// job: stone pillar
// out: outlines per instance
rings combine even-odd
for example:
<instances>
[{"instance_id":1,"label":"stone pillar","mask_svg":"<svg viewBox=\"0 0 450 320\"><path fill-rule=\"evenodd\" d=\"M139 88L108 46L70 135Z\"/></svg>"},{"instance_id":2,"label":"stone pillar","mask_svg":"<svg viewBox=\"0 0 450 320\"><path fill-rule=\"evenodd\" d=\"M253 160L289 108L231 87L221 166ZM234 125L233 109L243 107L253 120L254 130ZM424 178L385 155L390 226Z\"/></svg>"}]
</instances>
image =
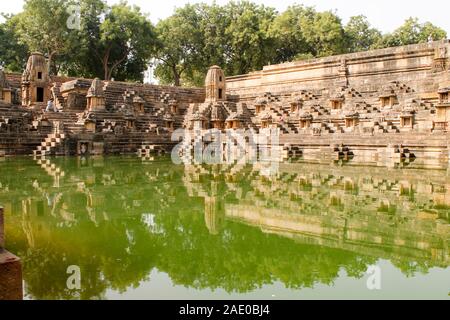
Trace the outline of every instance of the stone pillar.
<instances>
[{"instance_id":1,"label":"stone pillar","mask_svg":"<svg viewBox=\"0 0 450 320\"><path fill-rule=\"evenodd\" d=\"M448 70L448 49L446 45L443 45L435 49L435 55L432 67L434 73L440 72L443 72Z\"/></svg>"},{"instance_id":2,"label":"stone pillar","mask_svg":"<svg viewBox=\"0 0 450 320\"><path fill-rule=\"evenodd\" d=\"M347 87L349 84L349 72L348 65L346 59L342 59L340 63L340 65L338 69L338 77L337 86L343 87Z\"/></svg>"},{"instance_id":3,"label":"stone pillar","mask_svg":"<svg viewBox=\"0 0 450 320\"><path fill-rule=\"evenodd\" d=\"M22 271L20 259L12 254L5 250L4 221L4 215L3 208L0 207L0 300L19 300L23 299L22 276Z\"/></svg>"},{"instance_id":4,"label":"stone pillar","mask_svg":"<svg viewBox=\"0 0 450 320\"><path fill-rule=\"evenodd\" d=\"M226 101L226 80L225 75L222 69L218 66L212 66L208 71L205 81L206 95L206 102Z\"/></svg>"}]
</instances>

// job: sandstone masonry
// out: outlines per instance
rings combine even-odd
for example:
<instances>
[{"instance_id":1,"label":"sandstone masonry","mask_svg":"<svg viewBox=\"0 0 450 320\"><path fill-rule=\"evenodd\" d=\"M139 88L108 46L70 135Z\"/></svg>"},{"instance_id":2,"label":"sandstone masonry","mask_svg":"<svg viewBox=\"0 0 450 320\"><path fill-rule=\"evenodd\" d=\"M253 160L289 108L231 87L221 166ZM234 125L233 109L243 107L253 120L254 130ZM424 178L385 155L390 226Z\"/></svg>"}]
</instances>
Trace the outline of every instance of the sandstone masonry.
<instances>
[{"instance_id":1,"label":"sandstone masonry","mask_svg":"<svg viewBox=\"0 0 450 320\"><path fill-rule=\"evenodd\" d=\"M201 130L213 128L224 130L273 128L281 131L281 146L286 154L294 153L306 158L315 156L375 162L387 159L421 161L432 165L449 161L449 128L450 116L449 41L436 42L267 66L259 72L226 78L219 66L212 66L206 77L205 88L183 88L75 78L52 77L48 75L44 55L33 53L22 76L0 73L0 88L3 92L0 104L0 155L33 154L37 156L139 153L150 150L170 150L174 145L170 138L171 133L178 128ZM59 112L43 112L50 98Z\"/></svg>"}]
</instances>

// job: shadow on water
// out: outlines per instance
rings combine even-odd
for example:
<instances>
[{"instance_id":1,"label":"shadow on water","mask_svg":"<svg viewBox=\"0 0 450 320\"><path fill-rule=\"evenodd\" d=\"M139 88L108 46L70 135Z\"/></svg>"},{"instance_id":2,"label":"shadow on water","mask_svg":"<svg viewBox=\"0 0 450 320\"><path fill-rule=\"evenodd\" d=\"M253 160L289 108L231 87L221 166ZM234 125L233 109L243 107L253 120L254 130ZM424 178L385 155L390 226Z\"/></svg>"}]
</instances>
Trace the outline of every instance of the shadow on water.
<instances>
[{"instance_id":1,"label":"shadow on water","mask_svg":"<svg viewBox=\"0 0 450 320\"><path fill-rule=\"evenodd\" d=\"M229 293L247 293L278 281L290 289L311 288L318 284L332 286L343 269L351 278L361 278L369 266L382 259L390 261L401 272L410 276L418 272L428 273L431 268L449 268L450 183L445 171L343 166L301 163L282 163L276 176L262 176L258 169L250 165L218 166L176 166L167 157L145 162L133 157L107 157L97 158L7 159L0 164L0 204L5 208L8 249L22 258L26 297L34 299L108 299L108 289L122 292L139 287L142 281L151 281L150 276L154 270L166 273L174 284L194 289L222 289ZM78 266L82 271L82 288L76 291L68 289L68 266Z\"/></svg>"}]
</instances>

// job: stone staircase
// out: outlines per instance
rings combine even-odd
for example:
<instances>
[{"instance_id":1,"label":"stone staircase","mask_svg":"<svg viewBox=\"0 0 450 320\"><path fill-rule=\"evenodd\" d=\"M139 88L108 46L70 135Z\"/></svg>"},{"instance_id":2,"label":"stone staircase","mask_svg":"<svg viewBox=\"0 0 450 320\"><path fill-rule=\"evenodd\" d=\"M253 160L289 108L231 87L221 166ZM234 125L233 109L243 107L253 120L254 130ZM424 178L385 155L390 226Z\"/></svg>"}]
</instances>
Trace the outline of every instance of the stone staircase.
<instances>
[{"instance_id":1,"label":"stone staircase","mask_svg":"<svg viewBox=\"0 0 450 320\"><path fill-rule=\"evenodd\" d=\"M56 153L56 149L61 145L65 138L66 137L64 133L55 132L50 134L45 138L45 140L41 142L41 145L37 147L37 149L33 151L33 155L36 157L43 157L51 155L53 155Z\"/></svg>"},{"instance_id":2,"label":"stone staircase","mask_svg":"<svg viewBox=\"0 0 450 320\"><path fill-rule=\"evenodd\" d=\"M391 83L395 90L400 93L413 93L414 91L412 88L405 84L398 81L394 81Z\"/></svg>"},{"instance_id":3,"label":"stone staircase","mask_svg":"<svg viewBox=\"0 0 450 320\"><path fill-rule=\"evenodd\" d=\"M322 122L320 125L321 131L322 133L326 133L331 134L335 133L337 128L333 126L333 124L325 122Z\"/></svg>"},{"instance_id":4,"label":"stone staircase","mask_svg":"<svg viewBox=\"0 0 450 320\"><path fill-rule=\"evenodd\" d=\"M81 113L64 111L65 112L54 112L44 113L43 115L46 119L54 124L58 124L61 125L65 132L75 133L79 133L83 131L84 127L84 122L83 124L79 122Z\"/></svg>"},{"instance_id":5,"label":"stone staircase","mask_svg":"<svg viewBox=\"0 0 450 320\"><path fill-rule=\"evenodd\" d=\"M376 121L374 124L374 132L377 133L400 133L400 131L396 125L391 121L381 121L383 122Z\"/></svg>"},{"instance_id":6,"label":"stone staircase","mask_svg":"<svg viewBox=\"0 0 450 320\"><path fill-rule=\"evenodd\" d=\"M330 115L331 114L330 110L326 108L322 105L314 105L312 106L311 107L311 112L314 117L317 117L326 115Z\"/></svg>"},{"instance_id":7,"label":"stone staircase","mask_svg":"<svg viewBox=\"0 0 450 320\"><path fill-rule=\"evenodd\" d=\"M387 148L387 153L388 158L393 159L399 161L405 160L409 161L415 159L416 157L409 149L404 147L401 145L392 145Z\"/></svg>"},{"instance_id":8,"label":"stone staircase","mask_svg":"<svg viewBox=\"0 0 450 320\"><path fill-rule=\"evenodd\" d=\"M381 113L381 111L376 107L365 102L359 102L361 103L356 103L356 111L357 111L361 114L370 114Z\"/></svg>"},{"instance_id":9,"label":"stone staircase","mask_svg":"<svg viewBox=\"0 0 450 320\"><path fill-rule=\"evenodd\" d=\"M47 172L47 174L55 178L65 177L65 172L59 167L57 166L48 159L42 158L37 158L36 156L35 160L36 160L38 165Z\"/></svg>"},{"instance_id":10,"label":"stone staircase","mask_svg":"<svg viewBox=\"0 0 450 320\"><path fill-rule=\"evenodd\" d=\"M348 147L341 144L342 145L337 145L333 147L333 153L335 157L336 160L349 160L353 158L354 156L354 154Z\"/></svg>"},{"instance_id":11,"label":"stone staircase","mask_svg":"<svg viewBox=\"0 0 450 320\"><path fill-rule=\"evenodd\" d=\"M309 91L305 90L301 90L299 94L298 93L298 97L304 101L312 101L317 100L320 98L313 93Z\"/></svg>"},{"instance_id":12,"label":"stone staircase","mask_svg":"<svg viewBox=\"0 0 450 320\"><path fill-rule=\"evenodd\" d=\"M362 94L352 87L342 87L342 89L341 90L343 95L344 95L348 98L362 98Z\"/></svg>"}]
</instances>

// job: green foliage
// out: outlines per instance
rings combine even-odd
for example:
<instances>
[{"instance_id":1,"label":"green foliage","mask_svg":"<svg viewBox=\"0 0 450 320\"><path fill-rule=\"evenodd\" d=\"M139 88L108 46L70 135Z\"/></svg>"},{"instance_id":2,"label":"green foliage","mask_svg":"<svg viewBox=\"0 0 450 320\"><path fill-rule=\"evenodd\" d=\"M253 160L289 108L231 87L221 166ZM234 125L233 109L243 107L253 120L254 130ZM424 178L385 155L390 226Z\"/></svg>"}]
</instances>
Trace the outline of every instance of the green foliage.
<instances>
[{"instance_id":1,"label":"green foliage","mask_svg":"<svg viewBox=\"0 0 450 320\"><path fill-rule=\"evenodd\" d=\"M141 13L139 8L128 6L125 1L109 8L103 0L26 0L22 13L8 18L6 23L2 26L2 30L8 30L7 25L15 25L12 33L1 32L1 36L16 37L18 45L23 46L17 52L16 60L20 58L24 47L31 51L40 51L48 57L50 70L54 74L61 72L71 75L90 77L100 77L108 80L114 77L118 80L143 81L143 73L147 68L153 52L154 43L156 37L153 26L147 17ZM68 29L67 24L69 17L68 6L76 4L80 5L81 11L81 29ZM1 53L2 60L9 61L11 53Z\"/></svg>"},{"instance_id":2,"label":"green foliage","mask_svg":"<svg viewBox=\"0 0 450 320\"><path fill-rule=\"evenodd\" d=\"M304 20L302 24L305 38L310 48L310 52L315 56L319 57L344 53L345 49L344 32L340 18L330 11L317 13L309 19Z\"/></svg>"},{"instance_id":3,"label":"green foliage","mask_svg":"<svg viewBox=\"0 0 450 320\"><path fill-rule=\"evenodd\" d=\"M77 33L67 28L67 22L69 18L69 14L67 11L68 6L76 3L74 1L58 0L26 0L24 6L24 10L19 14L11 18L16 26L15 32L21 44L25 45L32 51L38 51L43 53L49 58L49 66L51 73L56 74L58 70L57 62L54 60L59 56L63 56L75 50L77 46Z\"/></svg>"},{"instance_id":4,"label":"green foliage","mask_svg":"<svg viewBox=\"0 0 450 320\"><path fill-rule=\"evenodd\" d=\"M227 74L243 74L253 70L260 69L266 64L270 62L271 55L274 47L270 38L268 35L268 31L276 16L275 9L245 1L243 2L231 2L224 7L225 14L228 18L228 23L225 29L223 45L225 46L224 50L226 61L225 70Z\"/></svg>"},{"instance_id":5,"label":"green foliage","mask_svg":"<svg viewBox=\"0 0 450 320\"><path fill-rule=\"evenodd\" d=\"M423 43L430 41L435 41L439 40L446 39L447 33L442 29L436 26L429 22L421 24L417 18L408 18L404 24L393 32L384 36L378 46L379 47L390 47L406 45L412 44Z\"/></svg>"},{"instance_id":6,"label":"green foliage","mask_svg":"<svg viewBox=\"0 0 450 320\"><path fill-rule=\"evenodd\" d=\"M16 27L14 21L8 16L4 16L6 22L0 25L0 43L2 44L0 47L0 66L8 71L13 72L22 72L26 64L28 56L28 49L26 45L20 43L16 33L15 32Z\"/></svg>"},{"instance_id":7,"label":"green foliage","mask_svg":"<svg viewBox=\"0 0 450 320\"><path fill-rule=\"evenodd\" d=\"M284 12L276 17L269 30L269 35L275 42L276 50L274 63L279 63L303 57L311 51L302 29L303 21L311 20L311 17L315 14L315 10L310 7L305 7L296 5L290 7Z\"/></svg>"},{"instance_id":8,"label":"green foliage","mask_svg":"<svg viewBox=\"0 0 450 320\"><path fill-rule=\"evenodd\" d=\"M84 77L98 77L108 80L112 78L116 80L143 81L143 74L147 67L153 52L156 37L153 26L146 16L141 13L139 8L135 6L129 6L125 1L109 8L102 0L80 0L81 10L81 29L78 33L81 46L73 60L77 63L69 70L71 74L79 74L80 69Z\"/></svg>"},{"instance_id":9,"label":"green foliage","mask_svg":"<svg viewBox=\"0 0 450 320\"><path fill-rule=\"evenodd\" d=\"M106 15L105 19L100 26L100 35L94 53L102 64L104 73L104 79L108 80L112 78L115 71L122 67L122 72L125 76L127 71L138 66L145 67L148 63L153 50L155 36L152 24L144 15L142 15L139 8L128 6L124 1L119 4L112 6ZM117 76L121 74L116 72Z\"/></svg>"},{"instance_id":10,"label":"green foliage","mask_svg":"<svg viewBox=\"0 0 450 320\"><path fill-rule=\"evenodd\" d=\"M216 64L222 66L228 74L240 74L261 68L270 61L273 45L268 35L268 30L276 15L275 9L245 1L243 2L231 2L223 7L214 4L210 6L205 4L187 5L176 10L174 15L160 22L157 26L159 45L156 57L158 61L155 74L162 82L178 85L182 82L186 84L199 85L203 83L205 73L209 66Z\"/></svg>"},{"instance_id":11,"label":"green foliage","mask_svg":"<svg viewBox=\"0 0 450 320\"><path fill-rule=\"evenodd\" d=\"M94 53L98 46L98 40L100 36L101 17L105 14L107 7L106 3L101 0L79 0L81 18L81 30L78 31L78 48L73 53L73 57L69 59L65 71L70 75L75 76L79 76L87 78L93 78L97 77L102 78L104 75L103 66L97 61L99 60L93 58Z\"/></svg>"},{"instance_id":12,"label":"green foliage","mask_svg":"<svg viewBox=\"0 0 450 320\"><path fill-rule=\"evenodd\" d=\"M231 76L262 69L265 65L353 52L445 39L447 35L445 31L429 22L421 23L415 18L411 18L395 31L385 35L371 26L365 16L353 16L345 26L334 11L319 12L314 8L301 5L294 5L279 13L273 8L247 1L230 2L224 5L199 3L177 8L171 16L161 21L154 27L146 16L135 6L129 6L126 1L109 7L104 0L25 0L24 11L17 15L6 17L6 21L0 25L0 65L12 71L21 71L29 51L42 51L48 58L52 73L62 73L73 76L134 81L142 81L144 72L150 64L154 66L155 74L161 84L202 86L206 72L211 65L219 65ZM68 8L73 3L81 6L81 30L71 30L67 28Z\"/></svg>"},{"instance_id":13,"label":"green foliage","mask_svg":"<svg viewBox=\"0 0 450 320\"><path fill-rule=\"evenodd\" d=\"M380 31L374 28L372 28L369 22L365 16L360 15L349 18L350 20L345 27L345 33L347 38L348 52L355 52L366 51L371 49L375 46L381 41L382 35Z\"/></svg>"},{"instance_id":14,"label":"green foliage","mask_svg":"<svg viewBox=\"0 0 450 320\"><path fill-rule=\"evenodd\" d=\"M177 9L174 15L160 22L156 27L156 32L158 36L156 56L159 61L156 67L155 74L165 85L171 83L179 86L181 83L181 78L183 74L188 72L192 75L194 64L199 63L201 53L199 49L203 47L202 30L198 22L201 20L200 16L203 5L187 5L183 8Z\"/></svg>"}]
</instances>

